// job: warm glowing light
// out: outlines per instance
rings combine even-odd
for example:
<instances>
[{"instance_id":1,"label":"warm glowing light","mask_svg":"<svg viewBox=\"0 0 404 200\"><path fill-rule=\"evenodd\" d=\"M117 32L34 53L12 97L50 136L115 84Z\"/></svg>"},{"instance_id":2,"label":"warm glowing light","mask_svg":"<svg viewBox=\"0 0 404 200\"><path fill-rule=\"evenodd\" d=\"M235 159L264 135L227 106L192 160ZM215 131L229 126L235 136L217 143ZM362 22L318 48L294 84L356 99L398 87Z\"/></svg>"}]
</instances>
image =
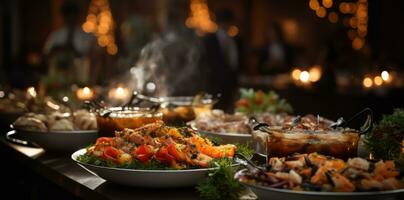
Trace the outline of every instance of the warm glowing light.
<instances>
[{"instance_id":1,"label":"warm glowing light","mask_svg":"<svg viewBox=\"0 0 404 200\"><path fill-rule=\"evenodd\" d=\"M106 47L107 53L111 55L116 54L118 50L115 42L114 35L115 23L113 19L108 0L92 0L89 7L88 14L85 21L82 26L83 31L89 33L93 33L97 38L98 45L102 47Z\"/></svg>"},{"instance_id":2,"label":"warm glowing light","mask_svg":"<svg viewBox=\"0 0 404 200\"><path fill-rule=\"evenodd\" d=\"M111 55L115 55L118 51L118 49L116 45L114 44L110 44L112 45L108 45L107 48L107 52Z\"/></svg>"},{"instance_id":3,"label":"warm glowing light","mask_svg":"<svg viewBox=\"0 0 404 200\"><path fill-rule=\"evenodd\" d=\"M186 19L185 24L187 27L195 29L200 35L202 35L207 32L215 32L217 29L217 24L211 19L210 14L210 13L206 0L191 0L190 7L190 16Z\"/></svg>"},{"instance_id":4,"label":"warm glowing light","mask_svg":"<svg viewBox=\"0 0 404 200\"><path fill-rule=\"evenodd\" d=\"M309 2L309 6L312 10L316 10L319 9L320 6L318 0L310 0Z\"/></svg>"},{"instance_id":5,"label":"warm glowing light","mask_svg":"<svg viewBox=\"0 0 404 200\"><path fill-rule=\"evenodd\" d=\"M349 4L344 2L343 2L339 5L339 9L341 13L346 14L349 12Z\"/></svg>"},{"instance_id":6,"label":"warm glowing light","mask_svg":"<svg viewBox=\"0 0 404 200\"><path fill-rule=\"evenodd\" d=\"M322 72L321 73L321 68L318 66L314 66L316 67L312 67L309 71L309 81L312 82L316 82L320 80Z\"/></svg>"},{"instance_id":7,"label":"warm glowing light","mask_svg":"<svg viewBox=\"0 0 404 200\"><path fill-rule=\"evenodd\" d=\"M238 35L239 31L238 27L233 25L229 27L227 32L230 37L234 37Z\"/></svg>"},{"instance_id":8,"label":"warm glowing light","mask_svg":"<svg viewBox=\"0 0 404 200\"><path fill-rule=\"evenodd\" d=\"M121 86L119 86L115 88L110 89L110 91L108 93L109 98L110 98L117 101L124 101L129 98L130 94L129 89L125 87L120 85Z\"/></svg>"},{"instance_id":9,"label":"warm glowing light","mask_svg":"<svg viewBox=\"0 0 404 200\"><path fill-rule=\"evenodd\" d=\"M367 77L363 79L363 86L367 88L368 88L372 87L373 83L373 80L369 77Z\"/></svg>"},{"instance_id":10,"label":"warm glowing light","mask_svg":"<svg viewBox=\"0 0 404 200\"><path fill-rule=\"evenodd\" d=\"M89 100L93 99L94 95L94 94L93 90L88 87L83 87L85 88L80 88L76 91L76 95L79 100Z\"/></svg>"},{"instance_id":11,"label":"warm glowing light","mask_svg":"<svg viewBox=\"0 0 404 200\"><path fill-rule=\"evenodd\" d=\"M388 81L390 79L390 75L389 72L385 71L382 71L381 73L381 77L384 81Z\"/></svg>"},{"instance_id":12,"label":"warm glowing light","mask_svg":"<svg viewBox=\"0 0 404 200\"><path fill-rule=\"evenodd\" d=\"M331 8L333 4L333 1L331 0L322 0L322 5L326 8Z\"/></svg>"},{"instance_id":13,"label":"warm glowing light","mask_svg":"<svg viewBox=\"0 0 404 200\"><path fill-rule=\"evenodd\" d=\"M363 39L362 39L358 37L356 37L352 42L352 46L355 50L359 50L360 49L364 46L364 42Z\"/></svg>"},{"instance_id":14,"label":"warm glowing light","mask_svg":"<svg viewBox=\"0 0 404 200\"><path fill-rule=\"evenodd\" d=\"M297 69L294 69L291 74L291 75L294 80L299 80L300 78L301 70Z\"/></svg>"},{"instance_id":15,"label":"warm glowing light","mask_svg":"<svg viewBox=\"0 0 404 200\"><path fill-rule=\"evenodd\" d=\"M350 17L349 24L352 28L356 28L357 26L357 22L358 24L357 18L353 17L351 19Z\"/></svg>"},{"instance_id":16,"label":"warm glowing light","mask_svg":"<svg viewBox=\"0 0 404 200\"><path fill-rule=\"evenodd\" d=\"M303 71L301 72L299 77L300 81L304 82L308 82L310 77L310 75L308 71Z\"/></svg>"},{"instance_id":17,"label":"warm glowing light","mask_svg":"<svg viewBox=\"0 0 404 200\"><path fill-rule=\"evenodd\" d=\"M382 77L380 76L376 76L375 78L374 76L374 81L375 85L379 86L382 85L383 81Z\"/></svg>"},{"instance_id":18,"label":"warm glowing light","mask_svg":"<svg viewBox=\"0 0 404 200\"><path fill-rule=\"evenodd\" d=\"M29 87L27 90L27 94L34 98L37 96L37 93L34 87Z\"/></svg>"},{"instance_id":19,"label":"warm glowing light","mask_svg":"<svg viewBox=\"0 0 404 200\"><path fill-rule=\"evenodd\" d=\"M3 98L5 96L5 92L4 91L0 91L0 98Z\"/></svg>"},{"instance_id":20,"label":"warm glowing light","mask_svg":"<svg viewBox=\"0 0 404 200\"><path fill-rule=\"evenodd\" d=\"M324 18L325 17L327 13L325 8L324 7L320 7L320 8L316 10L316 15L321 18Z\"/></svg>"},{"instance_id":21,"label":"warm glowing light","mask_svg":"<svg viewBox=\"0 0 404 200\"><path fill-rule=\"evenodd\" d=\"M328 16L328 20L332 23L337 23L338 21L338 16L336 12L330 12Z\"/></svg>"}]
</instances>

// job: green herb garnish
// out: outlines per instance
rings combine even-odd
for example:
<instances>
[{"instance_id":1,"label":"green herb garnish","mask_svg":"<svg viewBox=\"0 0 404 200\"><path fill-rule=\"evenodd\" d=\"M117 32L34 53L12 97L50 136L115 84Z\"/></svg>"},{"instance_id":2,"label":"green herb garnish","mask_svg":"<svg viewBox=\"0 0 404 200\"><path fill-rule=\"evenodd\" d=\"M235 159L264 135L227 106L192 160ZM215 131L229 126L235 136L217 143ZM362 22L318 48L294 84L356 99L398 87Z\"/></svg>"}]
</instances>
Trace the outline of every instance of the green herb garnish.
<instances>
[{"instance_id":1,"label":"green herb garnish","mask_svg":"<svg viewBox=\"0 0 404 200\"><path fill-rule=\"evenodd\" d=\"M384 115L382 119L366 137L365 143L367 147L377 159L394 160L403 167L404 165L404 151L403 153L404 145L404 109L395 109L392 115Z\"/></svg>"},{"instance_id":2,"label":"green herb garnish","mask_svg":"<svg viewBox=\"0 0 404 200\"><path fill-rule=\"evenodd\" d=\"M233 162L231 159L225 158L220 159L216 160L212 163L212 167L217 167L217 169L210 173L204 182L200 183L196 188L202 198L212 200L226 199L230 200L234 199L238 199L239 195L242 190L242 185L238 181L234 179L234 175L236 171L236 167L232 166Z\"/></svg>"},{"instance_id":3,"label":"green herb garnish","mask_svg":"<svg viewBox=\"0 0 404 200\"><path fill-rule=\"evenodd\" d=\"M212 162L211 166L216 168L213 172L209 173L209 175L205 181L199 184L196 188L202 198L211 200L228 199L230 200L235 199L239 199L239 196L243 189L243 187L238 181L233 178L235 174L239 168L239 167L235 165L232 159L228 158L220 158L222 159L217 159ZM246 144L236 144L237 147L236 152L248 158L251 158L253 154L253 150Z\"/></svg>"}]
</instances>

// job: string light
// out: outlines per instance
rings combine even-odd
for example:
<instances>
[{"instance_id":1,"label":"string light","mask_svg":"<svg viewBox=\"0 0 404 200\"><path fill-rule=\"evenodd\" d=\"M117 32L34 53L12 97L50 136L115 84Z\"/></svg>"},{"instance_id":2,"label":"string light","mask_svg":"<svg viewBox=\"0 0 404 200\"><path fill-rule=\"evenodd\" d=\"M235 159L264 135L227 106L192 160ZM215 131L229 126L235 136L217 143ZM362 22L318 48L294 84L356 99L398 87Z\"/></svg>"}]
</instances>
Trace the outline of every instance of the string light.
<instances>
[{"instance_id":1,"label":"string light","mask_svg":"<svg viewBox=\"0 0 404 200\"><path fill-rule=\"evenodd\" d=\"M93 33L97 38L98 45L102 47L106 47L107 54L114 55L118 52L117 44L116 46L114 35L115 23L113 19L111 11L108 0L92 0L89 7L88 14L85 21L82 26L83 31L89 33Z\"/></svg>"},{"instance_id":2,"label":"string light","mask_svg":"<svg viewBox=\"0 0 404 200\"><path fill-rule=\"evenodd\" d=\"M333 4L333 1L331 0L322 0L322 3L325 8L331 8Z\"/></svg>"},{"instance_id":3,"label":"string light","mask_svg":"<svg viewBox=\"0 0 404 200\"><path fill-rule=\"evenodd\" d=\"M316 82L320 80L321 76L321 68L318 66L316 66L312 68L309 71L309 81L312 82Z\"/></svg>"},{"instance_id":4,"label":"string light","mask_svg":"<svg viewBox=\"0 0 404 200\"><path fill-rule=\"evenodd\" d=\"M379 76L375 76L374 78L374 82L376 86L378 86L382 85L383 81L383 79Z\"/></svg>"},{"instance_id":5,"label":"string light","mask_svg":"<svg viewBox=\"0 0 404 200\"><path fill-rule=\"evenodd\" d=\"M299 80L300 76L301 70L297 69L294 69L291 74L291 75L294 80Z\"/></svg>"},{"instance_id":6,"label":"string light","mask_svg":"<svg viewBox=\"0 0 404 200\"><path fill-rule=\"evenodd\" d=\"M372 87L373 83L373 80L369 77L365 77L363 80L363 86L367 88L368 88Z\"/></svg>"},{"instance_id":7,"label":"string light","mask_svg":"<svg viewBox=\"0 0 404 200\"><path fill-rule=\"evenodd\" d=\"M216 23L211 19L209 9L206 0L191 0L190 7L190 14L185 23L187 27L195 29L197 33L202 34L210 32L215 32L218 28Z\"/></svg>"},{"instance_id":8,"label":"string light","mask_svg":"<svg viewBox=\"0 0 404 200\"><path fill-rule=\"evenodd\" d=\"M328 20L332 23L337 23L338 21L338 15L334 12L330 12L328 16Z\"/></svg>"},{"instance_id":9,"label":"string light","mask_svg":"<svg viewBox=\"0 0 404 200\"><path fill-rule=\"evenodd\" d=\"M237 34L239 33L239 30L237 26L235 26L233 25L229 27L227 32L230 37L234 37L238 35Z\"/></svg>"},{"instance_id":10,"label":"string light","mask_svg":"<svg viewBox=\"0 0 404 200\"><path fill-rule=\"evenodd\" d=\"M365 38L367 34L368 24L368 0L357 0L357 2L341 2L338 7L340 12L343 14L351 15L348 17L344 17L342 21L344 25L349 28L348 33L348 37L351 41L352 48L356 50L360 50L365 46L366 42ZM314 11L319 18L324 18L327 14L327 9L331 9L334 3L333 0L322 0L321 6L318 0L309 0L309 7ZM332 23L337 23L339 18L338 14L333 11L328 14L328 20Z\"/></svg>"},{"instance_id":11,"label":"string light","mask_svg":"<svg viewBox=\"0 0 404 200\"><path fill-rule=\"evenodd\" d=\"M310 75L308 71L302 71L300 74L299 78L300 80L301 81L305 83L309 81Z\"/></svg>"},{"instance_id":12,"label":"string light","mask_svg":"<svg viewBox=\"0 0 404 200\"><path fill-rule=\"evenodd\" d=\"M384 81L388 81L390 78L390 76L388 72L386 71L382 71L381 73L381 77Z\"/></svg>"},{"instance_id":13,"label":"string light","mask_svg":"<svg viewBox=\"0 0 404 200\"><path fill-rule=\"evenodd\" d=\"M327 13L325 8L324 7L320 7L320 8L316 10L316 15L321 18L324 18L325 17Z\"/></svg>"}]
</instances>

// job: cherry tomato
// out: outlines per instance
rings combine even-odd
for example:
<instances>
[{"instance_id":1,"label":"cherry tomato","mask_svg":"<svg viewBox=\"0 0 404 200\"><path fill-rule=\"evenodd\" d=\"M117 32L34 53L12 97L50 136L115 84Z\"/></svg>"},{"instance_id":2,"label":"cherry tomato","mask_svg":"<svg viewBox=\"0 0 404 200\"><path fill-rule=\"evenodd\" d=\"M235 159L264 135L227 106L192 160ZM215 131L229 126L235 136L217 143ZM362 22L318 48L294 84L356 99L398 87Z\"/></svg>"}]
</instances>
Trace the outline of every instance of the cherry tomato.
<instances>
[{"instance_id":1,"label":"cherry tomato","mask_svg":"<svg viewBox=\"0 0 404 200\"><path fill-rule=\"evenodd\" d=\"M134 157L136 157L139 161L144 162L148 161L153 155L152 149L147 145L143 144L144 145L141 145L134 150L133 151L132 153Z\"/></svg>"},{"instance_id":2,"label":"cherry tomato","mask_svg":"<svg viewBox=\"0 0 404 200\"><path fill-rule=\"evenodd\" d=\"M255 104L259 105L263 104L264 100L264 97L265 95L263 91L260 90L256 92L255 95L254 99L255 103Z\"/></svg>"},{"instance_id":3,"label":"cherry tomato","mask_svg":"<svg viewBox=\"0 0 404 200\"><path fill-rule=\"evenodd\" d=\"M115 146L115 142L113 138L111 137L101 137L96 140L96 145L103 144L113 146Z\"/></svg>"},{"instance_id":4,"label":"cherry tomato","mask_svg":"<svg viewBox=\"0 0 404 200\"><path fill-rule=\"evenodd\" d=\"M155 157L159 162L169 164L173 163L174 159L174 157L169 154L168 151L167 147L161 147L159 151L155 154Z\"/></svg>"},{"instance_id":5,"label":"cherry tomato","mask_svg":"<svg viewBox=\"0 0 404 200\"><path fill-rule=\"evenodd\" d=\"M104 159L110 160L116 163L118 163L118 158L121 153L119 150L113 147L109 146L105 147L104 150L103 155Z\"/></svg>"},{"instance_id":6,"label":"cherry tomato","mask_svg":"<svg viewBox=\"0 0 404 200\"><path fill-rule=\"evenodd\" d=\"M236 102L236 107L242 107L246 108L249 107L249 103L247 99L241 99Z\"/></svg>"}]
</instances>

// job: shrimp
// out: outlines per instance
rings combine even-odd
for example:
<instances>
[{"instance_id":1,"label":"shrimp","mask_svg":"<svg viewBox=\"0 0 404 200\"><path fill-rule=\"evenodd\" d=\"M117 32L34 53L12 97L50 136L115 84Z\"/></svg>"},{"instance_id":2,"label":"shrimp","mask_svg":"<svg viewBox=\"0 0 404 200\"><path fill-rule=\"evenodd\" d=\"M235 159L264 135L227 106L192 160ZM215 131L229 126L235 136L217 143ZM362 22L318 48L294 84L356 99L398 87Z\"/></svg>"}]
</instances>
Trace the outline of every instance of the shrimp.
<instances>
[{"instance_id":1,"label":"shrimp","mask_svg":"<svg viewBox=\"0 0 404 200\"><path fill-rule=\"evenodd\" d=\"M316 172L311 178L310 182L314 184L318 184L318 185L327 183L328 181L326 175L325 175L328 170L328 168L324 166L323 166L319 168Z\"/></svg>"},{"instance_id":2,"label":"shrimp","mask_svg":"<svg viewBox=\"0 0 404 200\"><path fill-rule=\"evenodd\" d=\"M209 156L202 153L199 153L195 159L192 159L193 164L203 167L208 167L213 158L209 157Z\"/></svg>"},{"instance_id":3,"label":"shrimp","mask_svg":"<svg viewBox=\"0 0 404 200\"><path fill-rule=\"evenodd\" d=\"M355 191L355 187L352 182L351 182L345 177L337 173L332 173L331 177L332 183L334 186L334 191L339 192L351 192Z\"/></svg>"},{"instance_id":4,"label":"shrimp","mask_svg":"<svg viewBox=\"0 0 404 200\"><path fill-rule=\"evenodd\" d=\"M298 173L293 170L290 170L289 173L283 172L279 172L275 173L275 177L279 179L284 180L290 182L292 182L294 184L301 184L302 182L302 178Z\"/></svg>"},{"instance_id":5,"label":"shrimp","mask_svg":"<svg viewBox=\"0 0 404 200\"><path fill-rule=\"evenodd\" d=\"M364 190L368 190L377 189L379 190L383 188L383 184L380 182L374 179L363 179L360 181L360 185L359 187Z\"/></svg>"},{"instance_id":6,"label":"shrimp","mask_svg":"<svg viewBox=\"0 0 404 200\"><path fill-rule=\"evenodd\" d=\"M395 165L393 161L389 160L389 161L382 162L384 161L380 161L375 164L375 168L374 173L376 177L378 177L379 180L393 177L397 177L399 174L399 172L395 170Z\"/></svg>"}]
</instances>

